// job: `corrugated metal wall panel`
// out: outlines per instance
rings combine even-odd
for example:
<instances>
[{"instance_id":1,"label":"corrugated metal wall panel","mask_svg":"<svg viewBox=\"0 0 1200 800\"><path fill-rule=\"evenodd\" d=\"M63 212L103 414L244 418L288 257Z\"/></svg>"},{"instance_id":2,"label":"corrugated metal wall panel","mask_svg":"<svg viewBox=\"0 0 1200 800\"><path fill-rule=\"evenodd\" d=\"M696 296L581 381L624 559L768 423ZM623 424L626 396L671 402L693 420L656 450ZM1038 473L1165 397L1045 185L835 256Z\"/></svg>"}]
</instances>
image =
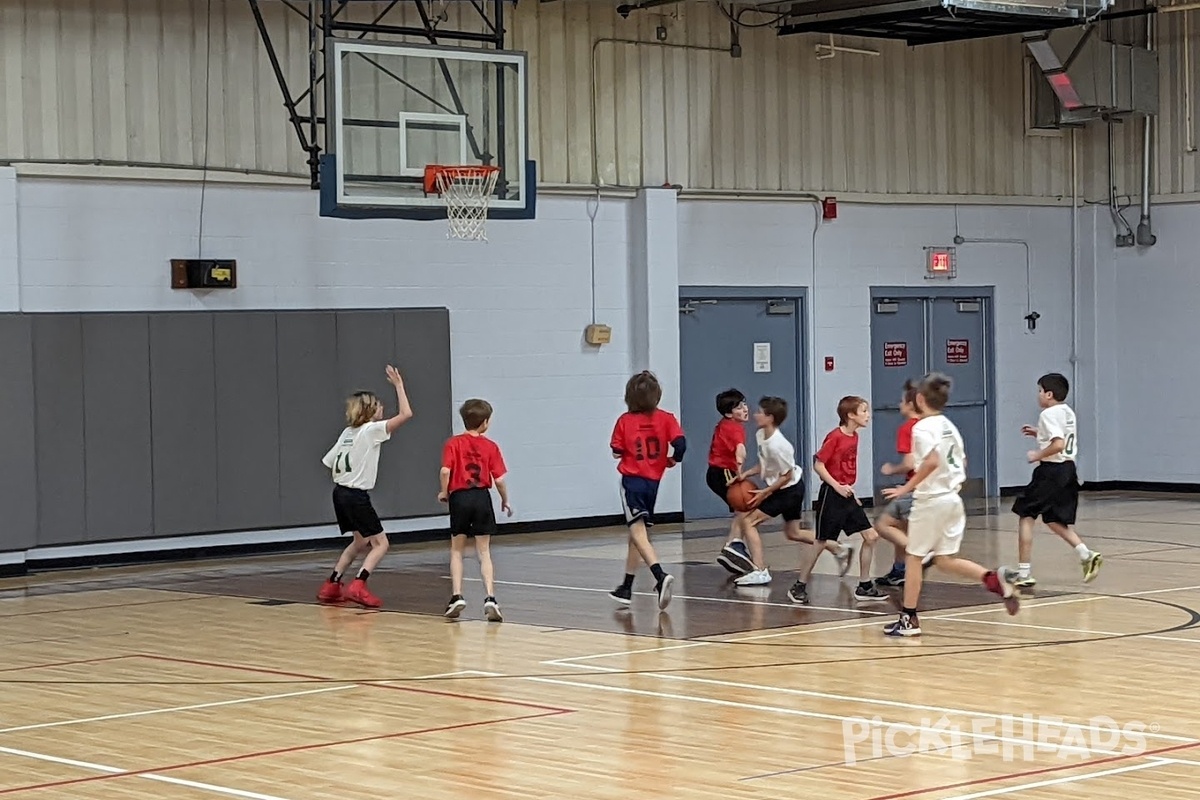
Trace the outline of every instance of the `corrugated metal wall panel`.
<instances>
[{"instance_id":1,"label":"corrugated metal wall panel","mask_svg":"<svg viewBox=\"0 0 1200 800\"><path fill-rule=\"evenodd\" d=\"M508 5L511 47L530 53L529 145L544 183L591 184L595 171L604 185L659 185L667 181L699 189L1031 196L1055 197L1069 195L1069 137L1027 136L1024 127L1023 49L1012 37L912 49L895 42L838 39L836 44L878 50L880 57L846 54L817 60L814 36L777 37L771 29L740 30L743 57L731 58L729 21L711 3L686 3L621 19L607 0ZM0 0L0 159L92 160L197 165L216 167L307 175L307 169L246 0L213 0L212 48L207 41L206 2L180 3L170 0ZM1162 87L1156 190L1167 195L1200 189L1197 155L1185 153L1183 13L1159 15ZM277 1L261 4L288 80L297 94L308 82L307 23ZM1103 126L1093 126L1079 135L1083 187L1088 198L1107 196L1107 148ZM1122 192L1137 192L1140 172L1140 138L1135 123L1117 129L1117 179ZM432 3L431 10L446 15L446 27L478 28L481 24L469 3ZM350 18L369 22L387 6L384 2L351 4ZM406 2L387 19L397 25L419 22ZM1113 28L1136 42L1142 21L1130 20ZM655 41L659 24L667 28L667 43L724 51L660 47ZM1195 68L1186 78L1200 94Z\"/></svg>"}]
</instances>

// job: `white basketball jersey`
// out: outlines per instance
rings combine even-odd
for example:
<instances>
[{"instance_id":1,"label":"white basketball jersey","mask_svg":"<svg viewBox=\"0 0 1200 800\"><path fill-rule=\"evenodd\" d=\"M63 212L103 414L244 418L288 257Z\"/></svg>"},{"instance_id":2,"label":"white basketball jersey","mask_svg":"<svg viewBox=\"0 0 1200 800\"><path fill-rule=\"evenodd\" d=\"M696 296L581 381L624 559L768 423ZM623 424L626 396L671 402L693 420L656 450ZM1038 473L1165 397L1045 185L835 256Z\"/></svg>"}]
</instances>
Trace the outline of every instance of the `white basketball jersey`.
<instances>
[{"instance_id":1,"label":"white basketball jersey","mask_svg":"<svg viewBox=\"0 0 1200 800\"><path fill-rule=\"evenodd\" d=\"M939 456L938 467L913 492L914 499L956 493L965 481L965 449L961 435L955 425L943 415L938 414L920 419L913 427L913 454L917 468L931 452L936 450Z\"/></svg>"},{"instance_id":2,"label":"white basketball jersey","mask_svg":"<svg viewBox=\"0 0 1200 800\"><path fill-rule=\"evenodd\" d=\"M366 490L373 489L377 479L380 445L390 438L386 421L373 421L356 428L345 428L336 443L322 459L322 463L332 471L334 482L345 487Z\"/></svg>"},{"instance_id":3,"label":"white basketball jersey","mask_svg":"<svg viewBox=\"0 0 1200 800\"><path fill-rule=\"evenodd\" d=\"M1061 438L1064 442L1064 450L1043 460L1051 463L1058 463L1075 460L1077 451L1077 431L1076 416L1072 409L1064 403L1060 403L1043 410L1039 417L1037 429L1037 441L1039 450L1045 450L1055 438Z\"/></svg>"}]
</instances>

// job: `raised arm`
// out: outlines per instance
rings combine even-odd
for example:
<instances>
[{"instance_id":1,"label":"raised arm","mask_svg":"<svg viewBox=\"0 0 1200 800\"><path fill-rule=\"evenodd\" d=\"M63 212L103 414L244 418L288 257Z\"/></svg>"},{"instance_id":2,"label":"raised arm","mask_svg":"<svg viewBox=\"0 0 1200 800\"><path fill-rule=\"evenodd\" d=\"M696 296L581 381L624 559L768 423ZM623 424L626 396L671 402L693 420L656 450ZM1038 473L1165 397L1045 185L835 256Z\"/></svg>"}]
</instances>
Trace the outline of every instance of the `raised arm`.
<instances>
[{"instance_id":1,"label":"raised arm","mask_svg":"<svg viewBox=\"0 0 1200 800\"><path fill-rule=\"evenodd\" d=\"M401 376L394 366L388 365L386 369L387 380L396 388L398 407L398 413L386 421L386 427L389 435L393 433L402 425L409 421L414 415L408 399Z\"/></svg>"}]
</instances>

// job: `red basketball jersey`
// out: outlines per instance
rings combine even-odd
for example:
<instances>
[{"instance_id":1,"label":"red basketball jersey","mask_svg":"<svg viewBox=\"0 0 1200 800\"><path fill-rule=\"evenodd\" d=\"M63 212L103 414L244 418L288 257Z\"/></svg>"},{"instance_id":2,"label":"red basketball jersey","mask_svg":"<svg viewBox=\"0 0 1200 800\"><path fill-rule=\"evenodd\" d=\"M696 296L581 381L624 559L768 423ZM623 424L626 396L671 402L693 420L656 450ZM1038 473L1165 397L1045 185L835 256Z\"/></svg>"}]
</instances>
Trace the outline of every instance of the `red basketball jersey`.
<instances>
[{"instance_id":1,"label":"red basketball jersey","mask_svg":"<svg viewBox=\"0 0 1200 800\"><path fill-rule=\"evenodd\" d=\"M613 453L620 456L618 470L622 475L633 476L659 481L669 465L671 443L685 435L675 415L659 409L649 413L625 413L618 418L612 434L611 447Z\"/></svg>"},{"instance_id":2,"label":"red basketball jersey","mask_svg":"<svg viewBox=\"0 0 1200 800\"><path fill-rule=\"evenodd\" d=\"M503 478L507 471L500 449L493 441L481 435L463 433L452 437L445 444L442 457L442 466L450 470L448 492L452 493L456 491L472 488L490 489L496 479Z\"/></svg>"}]
</instances>

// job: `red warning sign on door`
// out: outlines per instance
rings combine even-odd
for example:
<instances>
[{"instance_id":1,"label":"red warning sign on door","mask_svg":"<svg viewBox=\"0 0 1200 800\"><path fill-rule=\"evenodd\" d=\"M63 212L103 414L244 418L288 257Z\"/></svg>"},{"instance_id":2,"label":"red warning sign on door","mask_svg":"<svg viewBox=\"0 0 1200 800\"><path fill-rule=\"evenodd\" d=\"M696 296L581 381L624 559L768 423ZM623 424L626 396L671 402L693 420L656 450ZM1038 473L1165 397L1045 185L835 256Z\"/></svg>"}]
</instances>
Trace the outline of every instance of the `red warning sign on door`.
<instances>
[{"instance_id":1,"label":"red warning sign on door","mask_svg":"<svg viewBox=\"0 0 1200 800\"><path fill-rule=\"evenodd\" d=\"M908 347L907 342L886 342L884 345L884 367L903 367L907 366L908 360Z\"/></svg>"},{"instance_id":2,"label":"red warning sign on door","mask_svg":"<svg viewBox=\"0 0 1200 800\"><path fill-rule=\"evenodd\" d=\"M948 339L946 345L946 364L965 364L969 363L969 340L965 339Z\"/></svg>"}]
</instances>

